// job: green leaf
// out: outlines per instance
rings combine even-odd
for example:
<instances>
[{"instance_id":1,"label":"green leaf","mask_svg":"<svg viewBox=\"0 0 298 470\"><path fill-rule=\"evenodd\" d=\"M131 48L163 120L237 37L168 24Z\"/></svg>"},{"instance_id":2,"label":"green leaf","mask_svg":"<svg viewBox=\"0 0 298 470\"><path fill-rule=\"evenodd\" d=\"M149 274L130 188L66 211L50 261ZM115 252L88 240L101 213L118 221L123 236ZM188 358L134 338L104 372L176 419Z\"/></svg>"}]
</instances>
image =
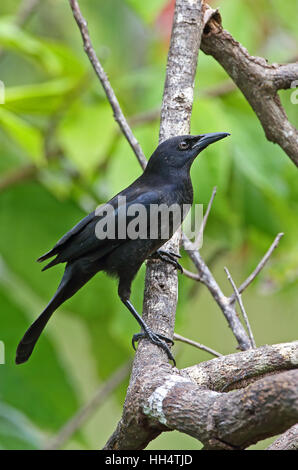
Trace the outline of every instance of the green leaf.
<instances>
[{"instance_id":1,"label":"green leaf","mask_svg":"<svg viewBox=\"0 0 298 470\"><path fill-rule=\"evenodd\" d=\"M21 29L13 23L5 18L0 21L0 44L3 46L16 51L29 57L35 61L45 69L49 73L55 75L60 74L63 69L61 65L61 62L55 53L50 49L46 43Z\"/></svg>"},{"instance_id":2,"label":"green leaf","mask_svg":"<svg viewBox=\"0 0 298 470\"><path fill-rule=\"evenodd\" d=\"M5 131L26 154L33 162L37 164L41 164L44 160L43 145L43 138L41 132L35 127L34 127L24 120L7 110L2 107L0 109L0 124Z\"/></svg>"},{"instance_id":3,"label":"green leaf","mask_svg":"<svg viewBox=\"0 0 298 470\"><path fill-rule=\"evenodd\" d=\"M76 77L67 77L65 78L50 81L39 84L26 85L11 87L7 87L5 91L5 104L2 106L7 109L16 112L30 114L28 113L47 114L56 111L63 102L66 96L75 89L78 84L78 81Z\"/></svg>"},{"instance_id":4,"label":"green leaf","mask_svg":"<svg viewBox=\"0 0 298 470\"><path fill-rule=\"evenodd\" d=\"M58 132L58 137L60 144L64 149L66 156L73 161L79 170L84 173L88 172L97 166L104 158L109 145L115 137L116 126L110 106L106 103L95 104L82 106L78 104L72 107L70 111L62 122Z\"/></svg>"}]
</instances>

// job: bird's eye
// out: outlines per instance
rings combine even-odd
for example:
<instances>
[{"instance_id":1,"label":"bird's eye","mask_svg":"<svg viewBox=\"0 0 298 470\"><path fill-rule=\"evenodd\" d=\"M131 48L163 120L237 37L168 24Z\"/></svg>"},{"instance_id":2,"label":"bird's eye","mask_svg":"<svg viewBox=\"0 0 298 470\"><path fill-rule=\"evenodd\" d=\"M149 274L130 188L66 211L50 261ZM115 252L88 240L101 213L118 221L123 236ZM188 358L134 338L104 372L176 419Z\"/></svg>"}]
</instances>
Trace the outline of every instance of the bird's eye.
<instances>
[{"instance_id":1,"label":"bird's eye","mask_svg":"<svg viewBox=\"0 0 298 470\"><path fill-rule=\"evenodd\" d=\"M185 150L189 148L189 144L185 141L183 141L179 143L179 149L181 150Z\"/></svg>"}]
</instances>

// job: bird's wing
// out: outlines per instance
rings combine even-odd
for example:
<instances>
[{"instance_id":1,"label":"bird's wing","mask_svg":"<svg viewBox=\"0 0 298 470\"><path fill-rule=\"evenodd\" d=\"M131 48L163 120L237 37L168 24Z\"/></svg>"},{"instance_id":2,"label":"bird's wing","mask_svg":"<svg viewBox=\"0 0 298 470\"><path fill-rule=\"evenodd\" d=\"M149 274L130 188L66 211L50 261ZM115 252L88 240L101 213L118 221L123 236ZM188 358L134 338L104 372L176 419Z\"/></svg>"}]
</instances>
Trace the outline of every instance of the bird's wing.
<instances>
[{"instance_id":1,"label":"bird's wing","mask_svg":"<svg viewBox=\"0 0 298 470\"><path fill-rule=\"evenodd\" d=\"M64 245L67 242L75 235L79 233L86 225L94 219L95 215L95 211L93 211L93 212L89 214L80 221L59 240L52 249L43 255L38 258L37 261L41 262L52 257L58 253L60 247Z\"/></svg>"},{"instance_id":2,"label":"bird's wing","mask_svg":"<svg viewBox=\"0 0 298 470\"><path fill-rule=\"evenodd\" d=\"M87 216L83 219L61 238L49 252L39 258L38 261L43 261L57 255L56 258L43 268L43 270L47 269L59 263L68 262L91 253L93 258L98 260L112 251L121 244L125 242L126 238L119 238L117 229L120 217L124 214L126 215L126 226L135 216L133 215L127 216L126 214L127 208L133 204L142 204L147 210L150 204L159 204L161 196L161 190L154 190L144 187L135 187L131 186L116 196L106 204L102 206ZM103 218L104 216L107 223L114 217L115 227L115 237L109 237L102 239L97 237L96 226ZM114 213L104 212L108 204L114 208ZM119 196L125 197L119 205Z\"/></svg>"}]
</instances>

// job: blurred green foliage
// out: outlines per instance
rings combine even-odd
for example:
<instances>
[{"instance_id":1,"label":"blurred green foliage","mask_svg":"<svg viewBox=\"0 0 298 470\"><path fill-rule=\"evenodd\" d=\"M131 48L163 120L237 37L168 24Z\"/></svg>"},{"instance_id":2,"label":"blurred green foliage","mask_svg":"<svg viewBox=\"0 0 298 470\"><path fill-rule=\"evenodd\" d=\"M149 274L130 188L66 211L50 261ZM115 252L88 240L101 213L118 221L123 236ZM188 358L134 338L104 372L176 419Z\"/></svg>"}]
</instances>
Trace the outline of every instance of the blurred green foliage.
<instances>
[{"instance_id":1,"label":"blurred green foliage","mask_svg":"<svg viewBox=\"0 0 298 470\"><path fill-rule=\"evenodd\" d=\"M107 101L83 51L80 36L66 0L43 0L23 26L19 26L18 10L20 2L16 0L2 0L0 23L0 78L5 85L5 103L0 106L0 337L5 344L6 364L0 366L0 449L33 449L41 447L94 392L97 386L133 354L129 340L138 327L117 298L115 281L100 274L55 314L29 362L17 368L13 363L17 344L31 320L37 316L54 292L63 268L58 267L43 274L34 259L50 248L67 230L89 211L133 181L141 171L129 145L119 133ZM207 203L213 187L217 185L217 194L208 223L202 253L207 260L220 250L211 268L226 293L231 292L222 267L227 264L237 284L244 280L260 259L278 232L285 231L285 236L266 269L243 296L258 344L296 340L298 326L296 297L298 266L297 233L298 191L296 168L279 147L268 142L256 117L243 97L237 90L211 97L210 90L220 89L227 80L225 73L213 59L200 53L192 120L192 132L230 131L232 138L206 150L192 170L196 203ZM135 0L85 0L81 6L88 21L93 44L104 66L126 115L134 120L134 131L148 158L158 143L158 119L140 120L138 115L159 109L162 96L171 17L171 1L155 0L148 3ZM297 54L297 2L276 0L225 0L211 3L220 6L225 27L254 54L263 55L271 61L289 61ZM226 353L235 352L235 342L221 314L209 293L186 278L180 278L176 331ZM103 445L119 418L127 384L123 385L65 447L72 448L97 448ZM189 437L167 432L149 448L198 448L198 443ZM175 347L178 366L182 367L210 358L206 353L180 345ZM144 267L133 285L133 302L141 311L144 276ZM280 95L291 122L297 123L297 106L291 103L289 90ZM190 261L185 257L182 264L191 269Z\"/></svg>"}]
</instances>

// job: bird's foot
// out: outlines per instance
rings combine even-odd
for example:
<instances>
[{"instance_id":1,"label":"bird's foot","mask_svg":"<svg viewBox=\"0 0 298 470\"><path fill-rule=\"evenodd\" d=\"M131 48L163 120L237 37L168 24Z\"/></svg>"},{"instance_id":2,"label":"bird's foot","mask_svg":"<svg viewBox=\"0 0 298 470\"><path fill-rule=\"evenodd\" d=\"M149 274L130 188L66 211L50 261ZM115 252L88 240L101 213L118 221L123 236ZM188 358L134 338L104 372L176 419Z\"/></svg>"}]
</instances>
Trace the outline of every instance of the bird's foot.
<instances>
[{"instance_id":1,"label":"bird's foot","mask_svg":"<svg viewBox=\"0 0 298 470\"><path fill-rule=\"evenodd\" d=\"M172 265L177 269L179 269L182 274L183 272L183 268L179 262L178 263L177 258L181 258L181 255L173 252L171 251L167 251L160 249L151 255L152 258L157 258L163 261Z\"/></svg>"},{"instance_id":2,"label":"bird's foot","mask_svg":"<svg viewBox=\"0 0 298 470\"><path fill-rule=\"evenodd\" d=\"M173 340L161 334L154 333L150 328L149 328L144 331L144 330L140 333L133 335L132 342L133 349L136 350L135 343L142 339L146 338L154 344L155 344L163 349L166 353L169 359L169 360L173 361L175 367L176 363L174 358L167 344L165 343L168 343L172 345L175 344Z\"/></svg>"}]
</instances>

